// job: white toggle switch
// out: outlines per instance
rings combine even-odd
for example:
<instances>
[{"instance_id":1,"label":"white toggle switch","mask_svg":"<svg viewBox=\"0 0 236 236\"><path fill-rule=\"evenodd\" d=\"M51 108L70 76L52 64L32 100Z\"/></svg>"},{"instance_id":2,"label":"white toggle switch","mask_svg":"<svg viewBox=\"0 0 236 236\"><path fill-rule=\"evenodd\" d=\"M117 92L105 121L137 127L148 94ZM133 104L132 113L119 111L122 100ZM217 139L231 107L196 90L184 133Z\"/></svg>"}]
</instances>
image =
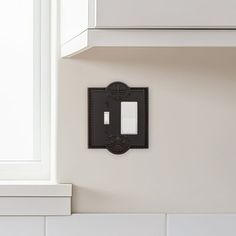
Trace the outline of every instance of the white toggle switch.
<instances>
[{"instance_id":1,"label":"white toggle switch","mask_svg":"<svg viewBox=\"0 0 236 236\"><path fill-rule=\"evenodd\" d=\"M126 135L124 134L131 135L137 135L138 133L138 103L136 102L121 102L121 134Z\"/></svg>"},{"instance_id":2,"label":"white toggle switch","mask_svg":"<svg viewBox=\"0 0 236 236\"><path fill-rule=\"evenodd\" d=\"M110 123L110 112L109 111L105 111L104 114L104 125L109 125Z\"/></svg>"}]
</instances>

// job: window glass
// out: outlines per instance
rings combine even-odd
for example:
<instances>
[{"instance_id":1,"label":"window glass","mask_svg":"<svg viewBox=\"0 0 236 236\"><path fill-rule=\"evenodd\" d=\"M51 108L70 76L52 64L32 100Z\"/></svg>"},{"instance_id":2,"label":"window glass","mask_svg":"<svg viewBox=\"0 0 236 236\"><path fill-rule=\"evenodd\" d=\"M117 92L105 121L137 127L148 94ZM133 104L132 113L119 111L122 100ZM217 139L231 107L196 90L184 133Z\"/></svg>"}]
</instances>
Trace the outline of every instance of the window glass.
<instances>
[{"instance_id":1,"label":"window glass","mask_svg":"<svg viewBox=\"0 0 236 236\"><path fill-rule=\"evenodd\" d=\"M25 0L21 1L17 0L8 0L6 1L1 1L0 14L0 88L0 161L5 160L9 161L14 160L32 160L34 157L34 121L35 117L34 110L34 23L34 0Z\"/></svg>"}]
</instances>

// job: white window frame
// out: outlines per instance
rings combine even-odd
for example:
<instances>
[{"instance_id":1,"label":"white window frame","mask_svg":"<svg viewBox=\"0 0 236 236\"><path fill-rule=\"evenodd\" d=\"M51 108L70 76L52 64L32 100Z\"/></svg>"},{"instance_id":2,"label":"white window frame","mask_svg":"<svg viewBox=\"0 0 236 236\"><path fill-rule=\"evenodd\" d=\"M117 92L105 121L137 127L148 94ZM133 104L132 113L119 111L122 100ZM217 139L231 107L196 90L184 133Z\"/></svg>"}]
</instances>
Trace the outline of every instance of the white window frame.
<instances>
[{"instance_id":1,"label":"white window frame","mask_svg":"<svg viewBox=\"0 0 236 236\"><path fill-rule=\"evenodd\" d=\"M0 181L35 181L33 180L42 181L52 181L52 171L51 161L52 163L51 154L52 153L51 146L52 137L51 126L51 85L51 65L52 61L51 56L51 0L34 0L34 6L36 10L34 13L35 20L34 21L34 25L36 29L34 33L34 46L35 53L34 58L34 97L35 95L34 106L37 110L34 117L34 133L36 133L34 138L36 147L34 153L35 159L31 161L0 161Z\"/></svg>"}]
</instances>

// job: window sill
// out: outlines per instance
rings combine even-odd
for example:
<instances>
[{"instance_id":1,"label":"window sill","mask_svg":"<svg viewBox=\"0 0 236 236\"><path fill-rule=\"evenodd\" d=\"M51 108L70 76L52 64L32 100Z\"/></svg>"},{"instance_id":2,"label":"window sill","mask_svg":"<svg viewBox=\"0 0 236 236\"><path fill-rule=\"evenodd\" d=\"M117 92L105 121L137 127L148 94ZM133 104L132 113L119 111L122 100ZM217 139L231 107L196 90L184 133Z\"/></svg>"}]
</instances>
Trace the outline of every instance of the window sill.
<instances>
[{"instance_id":1,"label":"window sill","mask_svg":"<svg viewBox=\"0 0 236 236\"><path fill-rule=\"evenodd\" d=\"M40 215L71 215L71 206L72 188L72 184L60 184L30 185L26 185L0 185L0 215L8 216L11 215L29 215L33 216Z\"/></svg>"}]
</instances>

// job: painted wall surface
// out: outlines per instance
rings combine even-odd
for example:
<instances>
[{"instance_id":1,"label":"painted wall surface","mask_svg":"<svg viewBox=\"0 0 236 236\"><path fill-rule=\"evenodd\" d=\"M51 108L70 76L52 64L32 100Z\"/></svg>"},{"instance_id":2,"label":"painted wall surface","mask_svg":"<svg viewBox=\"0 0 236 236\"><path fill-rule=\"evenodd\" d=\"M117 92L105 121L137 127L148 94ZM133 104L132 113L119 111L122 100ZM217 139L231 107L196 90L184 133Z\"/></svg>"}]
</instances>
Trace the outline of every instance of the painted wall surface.
<instances>
[{"instance_id":1,"label":"painted wall surface","mask_svg":"<svg viewBox=\"0 0 236 236\"><path fill-rule=\"evenodd\" d=\"M73 204L73 212L182 212L204 213L209 212L236 212L236 206L236 101L236 49L197 48L147 49L127 49L93 49L78 56L74 59L61 59L59 63L59 95L58 146L58 178L60 182L74 183ZM87 88L91 86L99 86L103 87L116 80L122 81L131 86L148 86L150 90L150 148L146 150L131 150L123 156L115 156L104 150L87 150Z\"/></svg>"}]
</instances>

